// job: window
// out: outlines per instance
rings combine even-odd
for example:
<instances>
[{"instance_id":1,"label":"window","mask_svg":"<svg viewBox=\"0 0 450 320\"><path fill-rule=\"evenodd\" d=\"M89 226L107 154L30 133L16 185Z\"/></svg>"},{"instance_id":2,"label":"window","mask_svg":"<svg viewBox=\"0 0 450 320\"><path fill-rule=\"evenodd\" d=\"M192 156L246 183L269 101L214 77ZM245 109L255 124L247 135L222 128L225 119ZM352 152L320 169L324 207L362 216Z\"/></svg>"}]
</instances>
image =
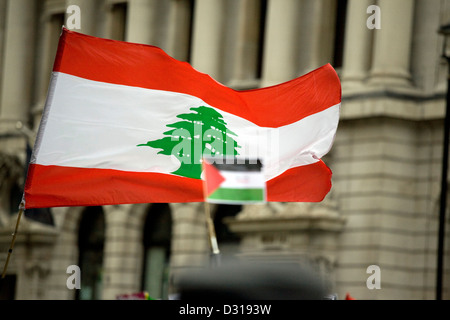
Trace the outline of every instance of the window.
<instances>
[{"instance_id":1,"label":"window","mask_svg":"<svg viewBox=\"0 0 450 320\"><path fill-rule=\"evenodd\" d=\"M259 0L261 1L260 8L259 30L258 40L257 59L256 79L261 79L262 75L263 62L264 40L265 36L267 9L267 0Z\"/></svg>"},{"instance_id":2,"label":"window","mask_svg":"<svg viewBox=\"0 0 450 320\"><path fill-rule=\"evenodd\" d=\"M347 0L338 0L336 12L335 40L334 45L334 52L333 65L336 69L342 67L343 59L343 50L345 34L346 15L347 9Z\"/></svg>"},{"instance_id":3,"label":"window","mask_svg":"<svg viewBox=\"0 0 450 320\"><path fill-rule=\"evenodd\" d=\"M112 21L111 30L111 34L110 38L115 40L124 41L125 41L126 33L126 27L127 7L127 3L118 3L113 5L111 11Z\"/></svg>"},{"instance_id":4,"label":"window","mask_svg":"<svg viewBox=\"0 0 450 320\"><path fill-rule=\"evenodd\" d=\"M147 292L152 299L167 299L169 286L169 268L172 231L172 221L170 208L167 203L156 203L151 205L150 210L148 211L144 227L144 235L143 239L144 247L144 257L142 290Z\"/></svg>"},{"instance_id":5,"label":"window","mask_svg":"<svg viewBox=\"0 0 450 320\"><path fill-rule=\"evenodd\" d=\"M242 205L229 205L222 204L218 205L214 215L214 225L219 248L219 249L223 255L232 256L237 252L240 240L237 235L230 231L224 219L228 217L233 217L237 215L242 209Z\"/></svg>"},{"instance_id":6,"label":"window","mask_svg":"<svg viewBox=\"0 0 450 320\"><path fill-rule=\"evenodd\" d=\"M185 34L187 34L186 39L187 37L185 52L186 50L185 59L181 59L183 62L183 60L189 63L191 62L191 56L192 38L192 34L194 19L194 12L195 0L188 0L189 14L188 30L184 30Z\"/></svg>"},{"instance_id":7,"label":"window","mask_svg":"<svg viewBox=\"0 0 450 320\"><path fill-rule=\"evenodd\" d=\"M102 207L97 206L95 207L87 207L83 213L80 223L78 240L79 256L79 266L82 274L81 279L81 289L77 291L77 299L84 300L97 300L102 298L102 282L103 260L103 252L105 233L105 224L103 211Z\"/></svg>"}]
</instances>

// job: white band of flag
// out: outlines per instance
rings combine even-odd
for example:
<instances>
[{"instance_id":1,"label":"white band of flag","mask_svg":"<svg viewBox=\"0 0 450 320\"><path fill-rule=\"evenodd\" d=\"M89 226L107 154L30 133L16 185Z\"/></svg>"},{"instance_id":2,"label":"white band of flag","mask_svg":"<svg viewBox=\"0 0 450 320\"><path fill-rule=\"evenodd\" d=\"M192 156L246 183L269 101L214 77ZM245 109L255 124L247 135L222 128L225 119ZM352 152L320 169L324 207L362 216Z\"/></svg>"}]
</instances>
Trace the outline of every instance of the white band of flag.
<instances>
[{"instance_id":1,"label":"white band of flag","mask_svg":"<svg viewBox=\"0 0 450 320\"><path fill-rule=\"evenodd\" d=\"M180 108L210 106L200 99L186 94L106 83L89 80L62 73L54 73L52 85L53 94L50 107L46 109L45 120L46 127L36 146L39 151L32 163L44 165L53 165L83 168L102 168L136 172L156 172L169 173L174 171L181 165L175 157L159 155L157 149L135 147L140 143L161 138L163 132L167 130L166 124L176 121ZM273 178L290 168L315 163L328 151L333 141L339 115L339 104L291 124L276 128L260 127L247 120L220 110L230 129L238 135L238 142L242 147L239 151L241 157L257 157L263 159L266 180ZM326 127L320 124L324 121L328 121L336 125ZM45 140L45 144L39 143Z\"/></svg>"}]
</instances>

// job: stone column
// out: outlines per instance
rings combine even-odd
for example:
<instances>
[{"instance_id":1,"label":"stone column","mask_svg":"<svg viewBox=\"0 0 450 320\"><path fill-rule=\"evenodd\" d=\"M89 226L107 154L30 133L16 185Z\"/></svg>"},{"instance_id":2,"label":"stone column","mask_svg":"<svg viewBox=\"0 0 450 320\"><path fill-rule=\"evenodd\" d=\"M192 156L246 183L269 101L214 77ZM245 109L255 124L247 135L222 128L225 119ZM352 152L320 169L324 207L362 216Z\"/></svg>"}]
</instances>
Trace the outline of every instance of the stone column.
<instances>
[{"instance_id":1,"label":"stone column","mask_svg":"<svg viewBox=\"0 0 450 320\"><path fill-rule=\"evenodd\" d=\"M349 0L347 10L347 14L345 36L345 41L342 72L343 85L355 85L360 84L363 80L367 79L370 66L373 34L378 31L371 30L366 27L367 18L366 9L374 2L371 0Z\"/></svg>"},{"instance_id":2,"label":"stone column","mask_svg":"<svg viewBox=\"0 0 450 320\"><path fill-rule=\"evenodd\" d=\"M381 29L374 29L374 47L370 82L373 84L390 85L399 85L404 86L410 84L410 59L412 36L412 27L414 8L414 0L398 0L394 1L386 0L379 0L378 5L381 10Z\"/></svg>"},{"instance_id":3,"label":"stone column","mask_svg":"<svg viewBox=\"0 0 450 320\"><path fill-rule=\"evenodd\" d=\"M166 51L169 55L178 60L185 61L189 60L191 25L191 18L192 12L190 2L187 0L172 0L169 15L168 31Z\"/></svg>"},{"instance_id":4,"label":"stone column","mask_svg":"<svg viewBox=\"0 0 450 320\"><path fill-rule=\"evenodd\" d=\"M221 81L221 66L223 50L223 38L224 12L224 8L225 4L224 0L197 0L195 6L193 29L193 34L191 60L193 67L200 71L208 74L216 80Z\"/></svg>"},{"instance_id":5,"label":"stone column","mask_svg":"<svg viewBox=\"0 0 450 320\"><path fill-rule=\"evenodd\" d=\"M67 268L72 265L79 265L79 249L78 245L79 233L79 226L83 211L86 207L60 207L51 209L54 216L57 227L52 230L55 234L55 240L53 238L52 259L47 262L51 264L51 272L48 280L46 284L51 290L46 289L46 299L59 300L72 300L76 298L76 290L69 290L67 287L67 281L70 276L67 272ZM83 272L81 269L81 277L83 277Z\"/></svg>"},{"instance_id":6,"label":"stone column","mask_svg":"<svg viewBox=\"0 0 450 320\"><path fill-rule=\"evenodd\" d=\"M34 75L34 97L32 112L34 120L33 128L37 130L45 104L53 66L62 29L63 24L67 25L67 19L64 15L65 10L59 14L53 14L47 7L40 17L40 26L37 31L39 40L37 43L35 54L36 67ZM88 21L83 19L81 23ZM76 1L70 1L74 3Z\"/></svg>"},{"instance_id":7,"label":"stone column","mask_svg":"<svg viewBox=\"0 0 450 320\"><path fill-rule=\"evenodd\" d=\"M143 229L142 214L132 214L133 205L116 205L112 206L104 206L106 223L105 228L105 236L103 266L104 269L102 299L115 299L118 295L138 292L140 288L142 269L142 256L143 250L142 239Z\"/></svg>"},{"instance_id":8,"label":"stone column","mask_svg":"<svg viewBox=\"0 0 450 320\"><path fill-rule=\"evenodd\" d=\"M267 10L266 30L264 46L264 55L261 86L267 86L280 83L297 77L298 64L299 40L299 13L301 1L295 0L269 0Z\"/></svg>"},{"instance_id":9,"label":"stone column","mask_svg":"<svg viewBox=\"0 0 450 320\"><path fill-rule=\"evenodd\" d=\"M157 10L157 4L158 0L129 0L128 5L127 17L126 21L127 21L126 35L125 40L131 42L149 44L154 44L155 39L155 35L154 28Z\"/></svg>"},{"instance_id":10,"label":"stone column","mask_svg":"<svg viewBox=\"0 0 450 320\"><path fill-rule=\"evenodd\" d=\"M28 119L28 114L31 104L33 72L33 52L35 29L35 11L36 1L32 0L16 0L14 1L9 1L6 7L6 12L3 65L2 79L1 84L0 119L3 122L9 122L14 128L16 121L26 122Z\"/></svg>"},{"instance_id":11,"label":"stone column","mask_svg":"<svg viewBox=\"0 0 450 320\"><path fill-rule=\"evenodd\" d=\"M197 267L205 265L208 261L210 251L209 246L209 241L206 224L203 203L173 203L170 205L172 212L173 222L172 233L173 231L172 242L172 249L170 265L172 274L176 274L178 271L188 267Z\"/></svg>"},{"instance_id":12,"label":"stone column","mask_svg":"<svg viewBox=\"0 0 450 320\"><path fill-rule=\"evenodd\" d=\"M233 49L233 54L230 56L232 68L229 69L230 86L239 89L245 89L257 87L256 79L258 71L258 58L261 34L263 30L260 30L261 20L261 1L257 0L236 0L233 8L235 17L234 30L233 28L234 35L231 41L230 45Z\"/></svg>"},{"instance_id":13,"label":"stone column","mask_svg":"<svg viewBox=\"0 0 450 320\"><path fill-rule=\"evenodd\" d=\"M300 12L295 13L301 24L295 32L300 39L298 47L298 60L297 77L328 63L332 63L333 59L334 48L336 13L336 1L332 0L303 0L301 4Z\"/></svg>"}]
</instances>

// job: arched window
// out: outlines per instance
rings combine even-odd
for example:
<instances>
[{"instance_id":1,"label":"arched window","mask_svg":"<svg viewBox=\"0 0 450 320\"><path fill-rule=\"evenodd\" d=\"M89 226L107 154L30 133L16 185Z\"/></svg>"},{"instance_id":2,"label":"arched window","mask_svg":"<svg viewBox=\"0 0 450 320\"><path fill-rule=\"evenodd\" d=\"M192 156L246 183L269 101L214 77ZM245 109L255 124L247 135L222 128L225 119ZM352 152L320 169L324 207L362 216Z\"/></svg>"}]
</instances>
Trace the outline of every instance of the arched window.
<instances>
[{"instance_id":1,"label":"arched window","mask_svg":"<svg viewBox=\"0 0 450 320\"><path fill-rule=\"evenodd\" d=\"M81 289L77 291L77 299L84 300L97 300L102 298L102 290L103 253L105 233L105 225L103 209L99 206L87 207L84 211L80 222L78 239L79 257L79 265L81 273Z\"/></svg>"},{"instance_id":2,"label":"arched window","mask_svg":"<svg viewBox=\"0 0 450 320\"><path fill-rule=\"evenodd\" d=\"M172 227L172 221L170 208L167 203L156 203L151 205L150 210L148 211L145 223L143 240L144 248L144 259L142 283L142 290L147 292L152 299L167 299L169 286L169 267L171 247Z\"/></svg>"}]
</instances>

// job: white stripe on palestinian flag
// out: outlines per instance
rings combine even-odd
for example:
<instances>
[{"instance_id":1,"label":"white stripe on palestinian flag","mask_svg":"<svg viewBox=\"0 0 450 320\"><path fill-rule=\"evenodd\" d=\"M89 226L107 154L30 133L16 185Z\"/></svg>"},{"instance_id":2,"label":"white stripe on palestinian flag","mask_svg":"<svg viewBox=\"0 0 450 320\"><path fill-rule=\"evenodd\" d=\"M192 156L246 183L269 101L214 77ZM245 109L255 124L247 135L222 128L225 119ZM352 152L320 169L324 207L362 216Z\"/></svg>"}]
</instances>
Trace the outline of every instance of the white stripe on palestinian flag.
<instances>
[{"instance_id":1,"label":"white stripe on palestinian flag","mask_svg":"<svg viewBox=\"0 0 450 320\"><path fill-rule=\"evenodd\" d=\"M54 89L50 107L45 115L45 131L41 134L32 164L51 165L80 168L111 169L134 172L152 172L169 173L174 171L181 165L175 157L158 154L159 149L136 146L148 141L164 138L163 133L169 129L166 125L179 121L177 115L189 112L189 108L203 106L213 107L196 97L187 94L93 81L62 73L54 72ZM234 138L241 147L237 150L242 158L257 157L263 159L266 180L276 177L290 168L311 164L316 162L329 151L333 141L338 121L340 103L322 111L311 115L291 124L276 128L260 127L247 120L216 108L227 124L227 128L238 135ZM324 122L329 122L332 126L323 126Z\"/></svg>"},{"instance_id":2,"label":"white stripe on palestinian flag","mask_svg":"<svg viewBox=\"0 0 450 320\"><path fill-rule=\"evenodd\" d=\"M256 188L260 188L265 185L265 180L261 172L253 171L246 172L238 171L230 171L220 170L221 174L225 177L225 181L221 183L220 188L231 188L235 189Z\"/></svg>"}]
</instances>

